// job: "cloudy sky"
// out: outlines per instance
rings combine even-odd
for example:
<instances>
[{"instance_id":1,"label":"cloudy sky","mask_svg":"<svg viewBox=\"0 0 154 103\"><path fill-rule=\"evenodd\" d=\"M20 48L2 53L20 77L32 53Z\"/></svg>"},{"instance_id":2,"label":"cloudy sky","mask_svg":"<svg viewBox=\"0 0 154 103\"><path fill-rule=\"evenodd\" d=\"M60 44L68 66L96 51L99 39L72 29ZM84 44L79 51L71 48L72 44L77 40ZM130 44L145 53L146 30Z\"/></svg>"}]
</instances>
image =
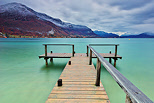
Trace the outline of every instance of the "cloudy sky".
<instances>
[{"instance_id":1,"label":"cloudy sky","mask_svg":"<svg viewBox=\"0 0 154 103\"><path fill-rule=\"evenodd\" d=\"M137 34L139 33L146 32L150 32L154 33L154 0L0 0L0 5L12 2L16 2L24 4L38 12L45 13L50 16L61 19L61 20L75 24L83 25L87 26L93 30L100 30L108 32L115 32L120 34L125 33Z\"/></svg>"}]
</instances>

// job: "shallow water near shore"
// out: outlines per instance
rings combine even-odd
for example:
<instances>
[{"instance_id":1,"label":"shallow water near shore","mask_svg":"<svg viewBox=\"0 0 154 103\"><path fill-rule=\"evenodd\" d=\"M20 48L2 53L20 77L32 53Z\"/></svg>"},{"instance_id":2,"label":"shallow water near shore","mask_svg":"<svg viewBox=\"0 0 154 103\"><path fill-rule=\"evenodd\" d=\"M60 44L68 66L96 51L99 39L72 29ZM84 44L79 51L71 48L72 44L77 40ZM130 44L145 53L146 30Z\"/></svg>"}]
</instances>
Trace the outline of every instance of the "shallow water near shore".
<instances>
[{"instance_id":1,"label":"shallow water near shore","mask_svg":"<svg viewBox=\"0 0 154 103\"><path fill-rule=\"evenodd\" d=\"M30 39L20 38L17 39L11 38L6 39L0 38L0 103L10 103L10 101L13 103L44 103L47 99L51 91L59 77L69 59L59 59L61 58L54 59L54 63L50 63L46 68L44 59L39 59L38 56L44 53L44 47L42 44L46 43L61 44L75 44L75 53L86 53L86 45L94 43L99 44L103 43L108 44L121 44L118 47L118 54L124 58L117 60L117 69L129 80L136 86L144 93L154 102L154 72L154 39L146 38L142 39L136 38L138 39L132 38L130 40L127 38L114 38L110 39L106 38L38 38L34 39L34 38ZM124 103L126 95L123 91L114 80L110 74L102 66L101 76L101 80L108 95L111 103ZM56 53L56 52L61 53L71 53L72 51L71 46L48 46L48 52L52 51ZM96 51L101 52L107 53L111 50L114 53L114 47L94 47ZM93 59L93 63L96 64L96 59Z\"/></svg>"}]
</instances>

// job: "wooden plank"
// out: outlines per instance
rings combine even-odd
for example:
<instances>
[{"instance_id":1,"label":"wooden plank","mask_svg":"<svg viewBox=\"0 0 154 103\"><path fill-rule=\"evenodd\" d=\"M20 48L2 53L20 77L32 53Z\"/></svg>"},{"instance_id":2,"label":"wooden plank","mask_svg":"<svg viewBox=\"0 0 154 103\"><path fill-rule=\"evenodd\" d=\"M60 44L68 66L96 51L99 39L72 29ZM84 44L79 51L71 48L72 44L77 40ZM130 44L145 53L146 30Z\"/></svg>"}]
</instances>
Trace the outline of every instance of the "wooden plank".
<instances>
[{"instance_id":1,"label":"wooden plank","mask_svg":"<svg viewBox=\"0 0 154 103\"><path fill-rule=\"evenodd\" d=\"M108 100L108 96L105 94L100 94L102 95L99 94L97 95L93 94L95 95L91 95L83 94L85 95L78 94L74 95L70 94L50 94L48 98L55 98L59 99L57 98L68 99L95 99Z\"/></svg>"},{"instance_id":2,"label":"wooden plank","mask_svg":"<svg viewBox=\"0 0 154 103\"><path fill-rule=\"evenodd\" d=\"M91 65L88 64L88 62L89 58L87 57L70 57L72 58L68 61L71 61L71 65L68 65L68 62L59 79L62 79L62 86L57 86L57 82L55 85L50 94L46 103L62 103L67 102L65 103L80 102L97 102L106 103L110 103L109 99L103 86L101 82L100 81L100 86L95 86L96 76L96 71L93 64ZM90 100L92 101L89 101Z\"/></svg>"},{"instance_id":3,"label":"wooden plank","mask_svg":"<svg viewBox=\"0 0 154 103\"><path fill-rule=\"evenodd\" d=\"M104 101L97 99L47 99L49 100L45 102L48 103L110 103L110 101L108 100L102 100Z\"/></svg>"},{"instance_id":4,"label":"wooden plank","mask_svg":"<svg viewBox=\"0 0 154 103\"><path fill-rule=\"evenodd\" d=\"M54 90L50 93L53 94L85 94L92 95L90 94L95 95L93 94L99 95L97 94L101 95L105 95L104 94L106 95L106 92L104 91L60 91Z\"/></svg>"}]
</instances>

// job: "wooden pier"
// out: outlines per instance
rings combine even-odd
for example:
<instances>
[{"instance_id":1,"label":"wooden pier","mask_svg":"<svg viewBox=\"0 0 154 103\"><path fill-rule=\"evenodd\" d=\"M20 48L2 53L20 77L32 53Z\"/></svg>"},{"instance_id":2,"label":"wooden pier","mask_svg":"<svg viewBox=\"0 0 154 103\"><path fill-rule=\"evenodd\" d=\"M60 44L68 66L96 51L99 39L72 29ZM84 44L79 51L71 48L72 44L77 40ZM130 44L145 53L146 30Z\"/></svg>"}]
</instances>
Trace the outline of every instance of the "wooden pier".
<instances>
[{"instance_id":1,"label":"wooden pier","mask_svg":"<svg viewBox=\"0 0 154 103\"><path fill-rule=\"evenodd\" d=\"M73 58L72 56L63 71L59 79L62 79L62 86L56 86L58 85L57 83L51 92L46 103L64 103L68 102L73 103L81 103L85 102L90 103L110 103L109 99L102 84L100 82L100 86L95 86L96 76L96 70L94 66L95 65L89 65L89 58L84 56L74 56ZM70 61L72 63L69 65Z\"/></svg>"},{"instance_id":2,"label":"wooden pier","mask_svg":"<svg viewBox=\"0 0 154 103\"><path fill-rule=\"evenodd\" d=\"M67 64L58 80L50 94L46 102L47 103L74 103L72 102L79 103L85 102L92 103L110 103L110 101L102 84L100 80L101 67L101 63L102 64L121 88L126 94L126 98L125 103L154 103L153 101L152 101L141 91L132 83L125 77L115 68L116 66L116 60L118 59L122 59L122 57L117 54L117 48L118 44L93 44L87 45L87 53L75 53L73 44L43 44L45 47L45 54L39 56L39 58L44 58L47 66L48 64L48 60L50 57L50 62L52 62L54 57L55 58L70 58L69 62ZM47 45L54 45L58 46L59 45L63 45L72 46L72 53L52 53L54 52L47 53ZM111 54L111 50L109 53L99 53L95 50L94 50L92 46L115 46L115 52ZM97 58L97 61L96 70L92 62L92 58ZM114 61L114 67L111 63L112 61L111 59L115 60ZM105 58L109 58L109 62L105 59ZM90 48L90 52L89 54L89 50Z\"/></svg>"}]
</instances>

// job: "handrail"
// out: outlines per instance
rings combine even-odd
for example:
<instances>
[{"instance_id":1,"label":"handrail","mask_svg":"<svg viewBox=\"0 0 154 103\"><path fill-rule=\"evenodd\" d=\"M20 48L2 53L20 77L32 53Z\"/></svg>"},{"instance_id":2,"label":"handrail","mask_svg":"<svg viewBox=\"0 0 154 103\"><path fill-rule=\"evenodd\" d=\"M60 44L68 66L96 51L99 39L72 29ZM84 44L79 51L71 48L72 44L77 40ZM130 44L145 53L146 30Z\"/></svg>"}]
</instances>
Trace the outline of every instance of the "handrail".
<instances>
[{"instance_id":1,"label":"handrail","mask_svg":"<svg viewBox=\"0 0 154 103\"><path fill-rule=\"evenodd\" d=\"M124 76L113 66L104 58L89 45L87 45L90 49L90 53L91 51L90 55L92 55L92 51L95 55L103 65L106 69L111 75L117 83L124 91L126 94L126 101L130 103L132 102L134 103L138 102L136 103L154 103L152 100L151 100L141 91L132 83ZM89 61L92 62L92 60Z\"/></svg>"},{"instance_id":2,"label":"handrail","mask_svg":"<svg viewBox=\"0 0 154 103\"><path fill-rule=\"evenodd\" d=\"M42 44L45 45L72 45L73 46L75 44Z\"/></svg>"},{"instance_id":3,"label":"handrail","mask_svg":"<svg viewBox=\"0 0 154 103\"><path fill-rule=\"evenodd\" d=\"M89 46L115 46L115 45L119 46L119 44L89 44Z\"/></svg>"},{"instance_id":4,"label":"handrail","mask_svg":"<svg viewBox=\"0 0 154 103\"><path fill-rule=\"evenodd\" d=\"M117 46L119 46L119 44L89 44L89 46L115 46L115 57L117 56ZM87 54L86 52L87 56L88 58L89 53L89 49L87 45ZM116 67L116 62L117 58L115 58L114 59L114 67ZM111 58L109 58L109 59L111 63ZM110 52L111 54L111 51Z\"/></svg>"}]
</instances>

